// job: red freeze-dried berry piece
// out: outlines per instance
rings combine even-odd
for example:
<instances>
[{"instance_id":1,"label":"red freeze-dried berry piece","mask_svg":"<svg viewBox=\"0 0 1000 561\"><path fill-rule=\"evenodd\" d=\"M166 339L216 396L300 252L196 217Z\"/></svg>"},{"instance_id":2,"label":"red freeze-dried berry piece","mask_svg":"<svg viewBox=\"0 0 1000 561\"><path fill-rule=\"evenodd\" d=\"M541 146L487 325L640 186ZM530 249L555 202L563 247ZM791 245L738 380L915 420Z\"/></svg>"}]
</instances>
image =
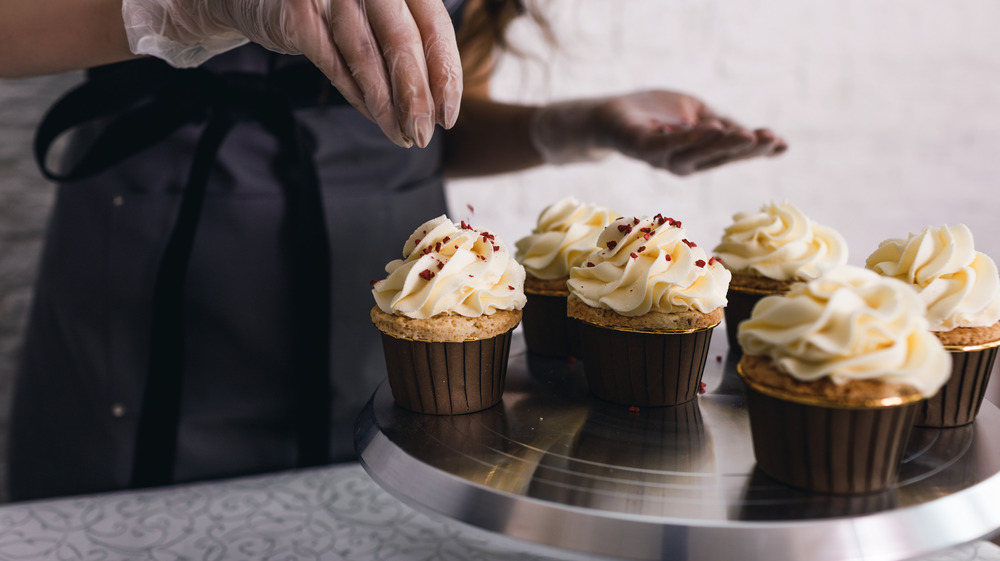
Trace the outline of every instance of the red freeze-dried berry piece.
<instances>
[{"instance_id":1,"label":"red freeze-dried berry piece","mask_svg":"<svg viewBox=\"0 0 1000 561\"><path fill-rule=\"evenodd\" d=\"M640 246L637 251L638 252L640 253L646 250L646 246Z\"/></svg>"},{"instance_id":2,"label":"red freeze-dried berry piece","mask_svg":"<svg viewBox=\"0 0 1000 561\"><path fill-rule=\"evenodd\" d=\"M376 280L370 280L370 284L374 286L376 284L380 281Z\"/></svg>"},{"instance_id":3,"label":"red freeze-dried berry piece","mask_svg":"<svg viewBox=\"0 0 1000 561\"><path fill-rule=\"evenodd\" d=\"M662 216L663 215L658 213L654 218L657 222L658 225L663 225L668 220Z\"/></svg>"},{"instance_id":4,"label":"red freeze-dried berry piece","mask_svg":"<svg viewBox=\"0 0 1000 561\"><path fill-rule=\"evenodd\" d=\"M422 239L423 238L416 238L414 242L415 245L419 245Z\"/></svg>"},{"instance_id":5,"label":"red freeze-dried berry piece","mask_svg":"<svg viewBox=\"0 0 1000 561\"><path fill-rule=\"evenodd\" d=\"M616 247L617 243L618 242L611 240L613 241L608 241L607 244L606 244L609 249L613 249Z\"/></svg>"},{"instance_id":6,"label":"red freeze-dried berry piece","mask_svg":"<svg viewBox=\"0 0 1000 561\"><path fill-rule=\"evenodd\" d=\"M692 248L697 247L697 244L686 239L686 238L681 240L683 241L682 242L686 244L689 248Z\"/></svg>"},{"instance_id":7,"label":"red freeze-dried berry piece","mask_svg":"<svg viewBox=\"0 0 1000 561\"><path fill-rule=\"evenodd\" d=\"M636 259L638 256L636 252L631 252L630 254L631 258Z\"/></svg>"},{"instance_id":8,"label":"red freeze-dried berry piece","mask_svg":"<svg viewBox=\"0 0 1000 561\"><path fill-rule=\"evenodd\" d=\"M632 226L627 224L623 224L618 226L618 228L619 232L624 233L631 233L632 229Z\"/></svg>"},{"instance_id":9,"label":"red freeze-dried berry piece","mask_svg":"<svg viewBox=\"0 0 1000 561\"><path fill-rule=\"evenodd\" d=\"M498 245L493 245L492 247L494 251L499 251L499 249L500 249Z\"/></svg>"},{"instance_id":10,"label":"red freeze-dried berry piece","mask_svg":"<svg viewBox=\"0 0 1000 561\"><path fill-rule=\"evenodd\" d=\"M646 233L648 234L644 234L643 238L646 242L647 241L651 238L650 234Z\"/></svg>"},{"instance_id":11,"label":"red freeze-dried berry piece","mask_svg":"<svg viewBox=\"0 0 1000 561\"><path fill-rule=\"evenodd\" d=\"M448 243L450 240L450 236L446 236L446 237L442 239L442 243Z\"/></svg>"},{"instance_id":12,"label":"red freeze-dried berry piece","mask_svg":"<svg viewBox=\"0 0 1000 561\"><path fill-rule=\"evenodd\" d=\"M671 220L671 225L677 227L677 228L681 228L682 226L682 222L678 220Z\"/></svg>"},{"instance_id":13,"label":"red freeze-dried berry piece","mask_svg":"<svg viewBox=\"0 0 1000 561\"><path fill-rule=\"evenodd\" d=\"M515 290L515 287L510 285L508 285L508 289L513 290L511 291Z\"/></svg>"},{"instance_id":14,"label":"red freeze-dried berry piece","mask_svg":"<svg viewBox=\"0 0 1000 561\"><path fill-rule=\"evenodd\" d=\"M697 260L695 263L696 266L701 267L705 267L706 263L704 260Z\"/></svg>"},{"instance_id":15,"label":"red freeze-dried berry piece","mask_svg":"<svg viewBox=\"0 0 1000 561\"><path fill-rule=\"evenodd\" d=\"M477 256L482 260L485 261L487 260L485 256L481 255Z\"/></svg>"},{"instance_id":16,"label":"red freeze-dried berry piece","mask_svg":"<svg viewBox=\"0 0 1000 561\"><path fill-rule=\"evenodd\" d=\"M697 393L702 394L706 393L706 385L704 382L700 382L699 391L700 392Z\"/></svg>"},{"instance_id":17,"label":"red freeze-dried berry piece","mask_svg":"<svg viewBox=\"0 0 1000 561\"><path fill-rule=\"evenodd\" d=\"M440 252L441 246L441 242L437 242L435 245L434 251L436 252Z\"/></svg>"},{"instance_id":18,"label":"red freeze-dried berry piece","mask_svg":"<svg viewBox=\"0 0 1000 561\"><path fill-rule=\"evenodd\" d=\"M633 220L633 225L637 225L641 222L640 221L639 219L634 217Z\"/></svg>"},{"instance_id":19,"label":"red freeze-dried berry piece","mask_svg":"<svg viewBox=\"0 0 1000 561\"><path fill-rule=\"evenodd\" d=\"M587 262L586 265L588 268L591 267L595 267L595 264L592 262Z\"/></svg>"},{"instance_id":20,"label":"red freeze-dried berry piece","mask_svg":"<svg viewBox=\"0 0 1000 561\"><path fill-rule=\"evenodd\" d=\"M651 228L647 227L642 227L644 228L640 228L640 232L642 232L646 234L648 234L651 232Z\"/></svg>"},{"instance_id":21,"label":"red freeze-dried berry piece","mask_svg":"<svg viewBox=\"0 0 1000 561\"><path fill-rule=\"evenodd\" d=\"M670 255L669 254L665 254L665 259L666 261L670 261L672 260Z\"/></svg>"},{"instance_id":22,"label":"red freeze-dried berry piece","mask_svg":"<svg viewBox=\"0 0 1000 561\"><path fill-rule=\"evenodd\" d=\"M443 268L445 262L439 261L437 263L437 269L440 270Z\"/></svg>"},{"instance_id":23,"label":"red freeze-dried berry piece","mask_svg":"<svg viewBox=\"0 0 1000 561\"><path fill-rule=\"evenodd\" d=\"M427 281L431 280L435 275L435 273L434 273L428 269L426 269L419 273L420 277Z\"/></svg>"}]
</instances>

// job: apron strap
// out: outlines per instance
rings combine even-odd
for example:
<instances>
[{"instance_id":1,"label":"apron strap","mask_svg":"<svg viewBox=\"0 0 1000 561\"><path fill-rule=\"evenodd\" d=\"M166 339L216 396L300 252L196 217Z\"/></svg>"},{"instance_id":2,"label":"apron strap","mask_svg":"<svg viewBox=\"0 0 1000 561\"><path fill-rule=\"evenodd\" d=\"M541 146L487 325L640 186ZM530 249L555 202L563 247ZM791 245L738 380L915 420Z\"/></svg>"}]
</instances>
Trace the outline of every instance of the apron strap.
<instances>
[{"instance_id":1,"label":"apron strap","mask_svg":"<svg viewBox=\"0 0 1000 561\"><path fill-rule=\"evenodd\" d=\"M294 114L294 107L315 106L318 99L334 104L347 103L314 68L300 65L286 67L265 75L238 73L216 75L200 69L176 70L155 59L146 59L105 68L122 68L103 71L62 98L45 117L35 138L35 159L46 178L58 181L73 181L93 176L163 140L183 125L206 123L195 150L177 216L161 259L154 286L149 362L139 416L133 459L132 488L164 485L173 482L183 387L184 355L184 287L211 170L220 147L236 122L256 120L279 141L274 169L286 201L282 235L291 279L291 300L295 321L292 331L294 381L299 402L296 423L299 467L318 465L329 462L330 414L330 257L321 190L307 135ZM65 170L53 171L46 164L47 155L56 138L74 127L111 117L85 153Z\"/></svg>"}]
</instances>

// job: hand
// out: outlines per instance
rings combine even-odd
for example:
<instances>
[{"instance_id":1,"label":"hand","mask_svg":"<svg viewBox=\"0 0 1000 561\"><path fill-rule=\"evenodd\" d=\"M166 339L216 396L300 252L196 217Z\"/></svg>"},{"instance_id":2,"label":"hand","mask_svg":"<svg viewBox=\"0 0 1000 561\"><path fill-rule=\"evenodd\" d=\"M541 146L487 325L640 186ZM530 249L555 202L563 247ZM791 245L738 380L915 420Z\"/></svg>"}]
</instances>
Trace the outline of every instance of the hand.
<instances>
[{"instance_id":1,"label":"hand","mask_svg":"<svg viewBox=\"0 0 1000 561\"><path fill-rule=\"evenodd\" d=\"M648 91L607 98L559 103L539 109L532 124L532 140L545 159L552 163L595 160L612 150L683 176L735 161L764 156L775 156L787 150L787 144L768 129L749 130L715 114L701 101L693 97L669 91Z\"/></svg>"},{"instance_id":2,"label":"hand","mask_svg":"<svg viewBox=\"0 0 1000 561\"><path fill-rule=\"evenodd\" d=\"M428 145L436 123L449 129L457 119L462 93L462 71L454 30L448 14L441 0L381 0L375 3L364 0L124 0L123 13L133 53L157 55L178 66L193 66L240 43L243 37L279 53L305 55L321 70L352 105L379 125L388 138L400 146Z\"/></svg>"}]
</instances>

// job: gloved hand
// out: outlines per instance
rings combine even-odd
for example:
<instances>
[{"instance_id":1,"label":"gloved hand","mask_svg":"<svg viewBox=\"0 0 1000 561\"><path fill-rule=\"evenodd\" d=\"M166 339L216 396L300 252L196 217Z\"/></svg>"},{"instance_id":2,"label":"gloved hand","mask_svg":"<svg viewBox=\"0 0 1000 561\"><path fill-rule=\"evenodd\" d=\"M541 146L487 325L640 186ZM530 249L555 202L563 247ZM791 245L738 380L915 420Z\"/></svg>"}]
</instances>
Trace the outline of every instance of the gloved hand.
<instances>
[{"instance_id":1,"label":"gloved hand","mask_svg":"<svg viewBox=\"0 0 1000 561\"><path fill-rule=\"evenodd\" d=\"M324 73L351 104L376 123L393 142L402 146L427 146L436 123L449 129L457 120L463 85L461 65L453 25L441 0L233 0L124 0L122 10L132 52L156 56L177 67L193 67L220 53L250 41L282 54L304 54Z\"/></svg>"},{"instance_id":2,"label":"gloved hand","mask_svg":"<svg viewBox=\"0 0 1000 561\"><path fill-rule=\"evenodd\" d=\"M693 97L669 91L656 90L604 98L563 102L541 107L534 114L531 125L531 141L547 163L559 164L597 160L614 151L683 176L738 160L763 156L775 156L787 150L785 142L768 129L749 130L715 114L701 101Z\"/></svg>"}]
</instances>

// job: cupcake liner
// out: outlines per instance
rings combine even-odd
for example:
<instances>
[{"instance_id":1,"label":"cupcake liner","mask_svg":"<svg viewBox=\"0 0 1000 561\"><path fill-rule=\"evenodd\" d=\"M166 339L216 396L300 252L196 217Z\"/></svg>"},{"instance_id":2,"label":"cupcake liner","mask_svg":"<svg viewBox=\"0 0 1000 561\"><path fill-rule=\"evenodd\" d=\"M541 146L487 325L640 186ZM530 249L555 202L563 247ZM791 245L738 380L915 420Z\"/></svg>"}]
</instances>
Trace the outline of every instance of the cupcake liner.
<instances>
[{"instance_id":1,"label":"cupcake liner","mask_svg":"<svg viewBox=\"0 0 1000 561\"><path fill-rule=\"evenodd\" d=\"M567 317L567 295L562 295L530 293L526 291L527 303L523 310L522 322L527 351L544 356L557 357L577 356L579 352L577 324Z\"/></svg>"},{"instance_id":2,"label":"cupcake liner","mask_svg":"<svg viewBox=\"0 0 1000 561\"><path fill-rule=\"evenodd\" d=\"M708 353L713 327L682 333L652 333L625 331L602 327L579 321L581 353L589 389L596 396L615 403L640 406L663 406L682 404L697 397Z\"/></svg>"},{"instance_id":3,"label":"cupcake liner","mask_svg":"<svg viewBox=\"0 0 1000 561\"><path fill-rule=\"evenodd\" d=\"M925 401L918 412L915 424L922 427L947 428L962 426L974 422L983 401L993 366L999 347L993 347L971 350L948 349L953 365L950 378L933 397Z\"/></svg>"},{"instance_id":4,"label":"cupcake liner","mask_svg":"<svg viewBox=\"0 0 1000 561\"><path fill-rule=\"evenodd\" d=\"M738 288L730 286L727 295L727 304L724 310L727 340L731 351L742 353L737 336L737 331L739 323L749 318L753 308L759 300L766 296L779 293L770 293L743 291Z\"/></svg>"},{"instance_id":5,"label":"cupcake liner","mask_svg":"<svg viewBox=\"0 0 1000 561\"><path fill-rule=\"evenodd\" d=\"M470 413L491 407L502 399L512 330L492 338L462 342L427 342L393 338L383 333L382 338L390 387L395 401L402 407L419 413L449 415Z\"/></svg>"},{"instance_id":6,"label":"cupcake liner","mask_svg":"<svg viewBox=\"0 0 1000 561\"><path fill-rule=\"evenodd\" d=\"M772 478L790 486L813 492L833 494L855 494L872 493L888 489L897 481L899 469L920 401L901 405L865 408L835 408L794 402L767 395L748 385L747 396L753 446L758 468Z\"/></svg>"}]
</instances>

